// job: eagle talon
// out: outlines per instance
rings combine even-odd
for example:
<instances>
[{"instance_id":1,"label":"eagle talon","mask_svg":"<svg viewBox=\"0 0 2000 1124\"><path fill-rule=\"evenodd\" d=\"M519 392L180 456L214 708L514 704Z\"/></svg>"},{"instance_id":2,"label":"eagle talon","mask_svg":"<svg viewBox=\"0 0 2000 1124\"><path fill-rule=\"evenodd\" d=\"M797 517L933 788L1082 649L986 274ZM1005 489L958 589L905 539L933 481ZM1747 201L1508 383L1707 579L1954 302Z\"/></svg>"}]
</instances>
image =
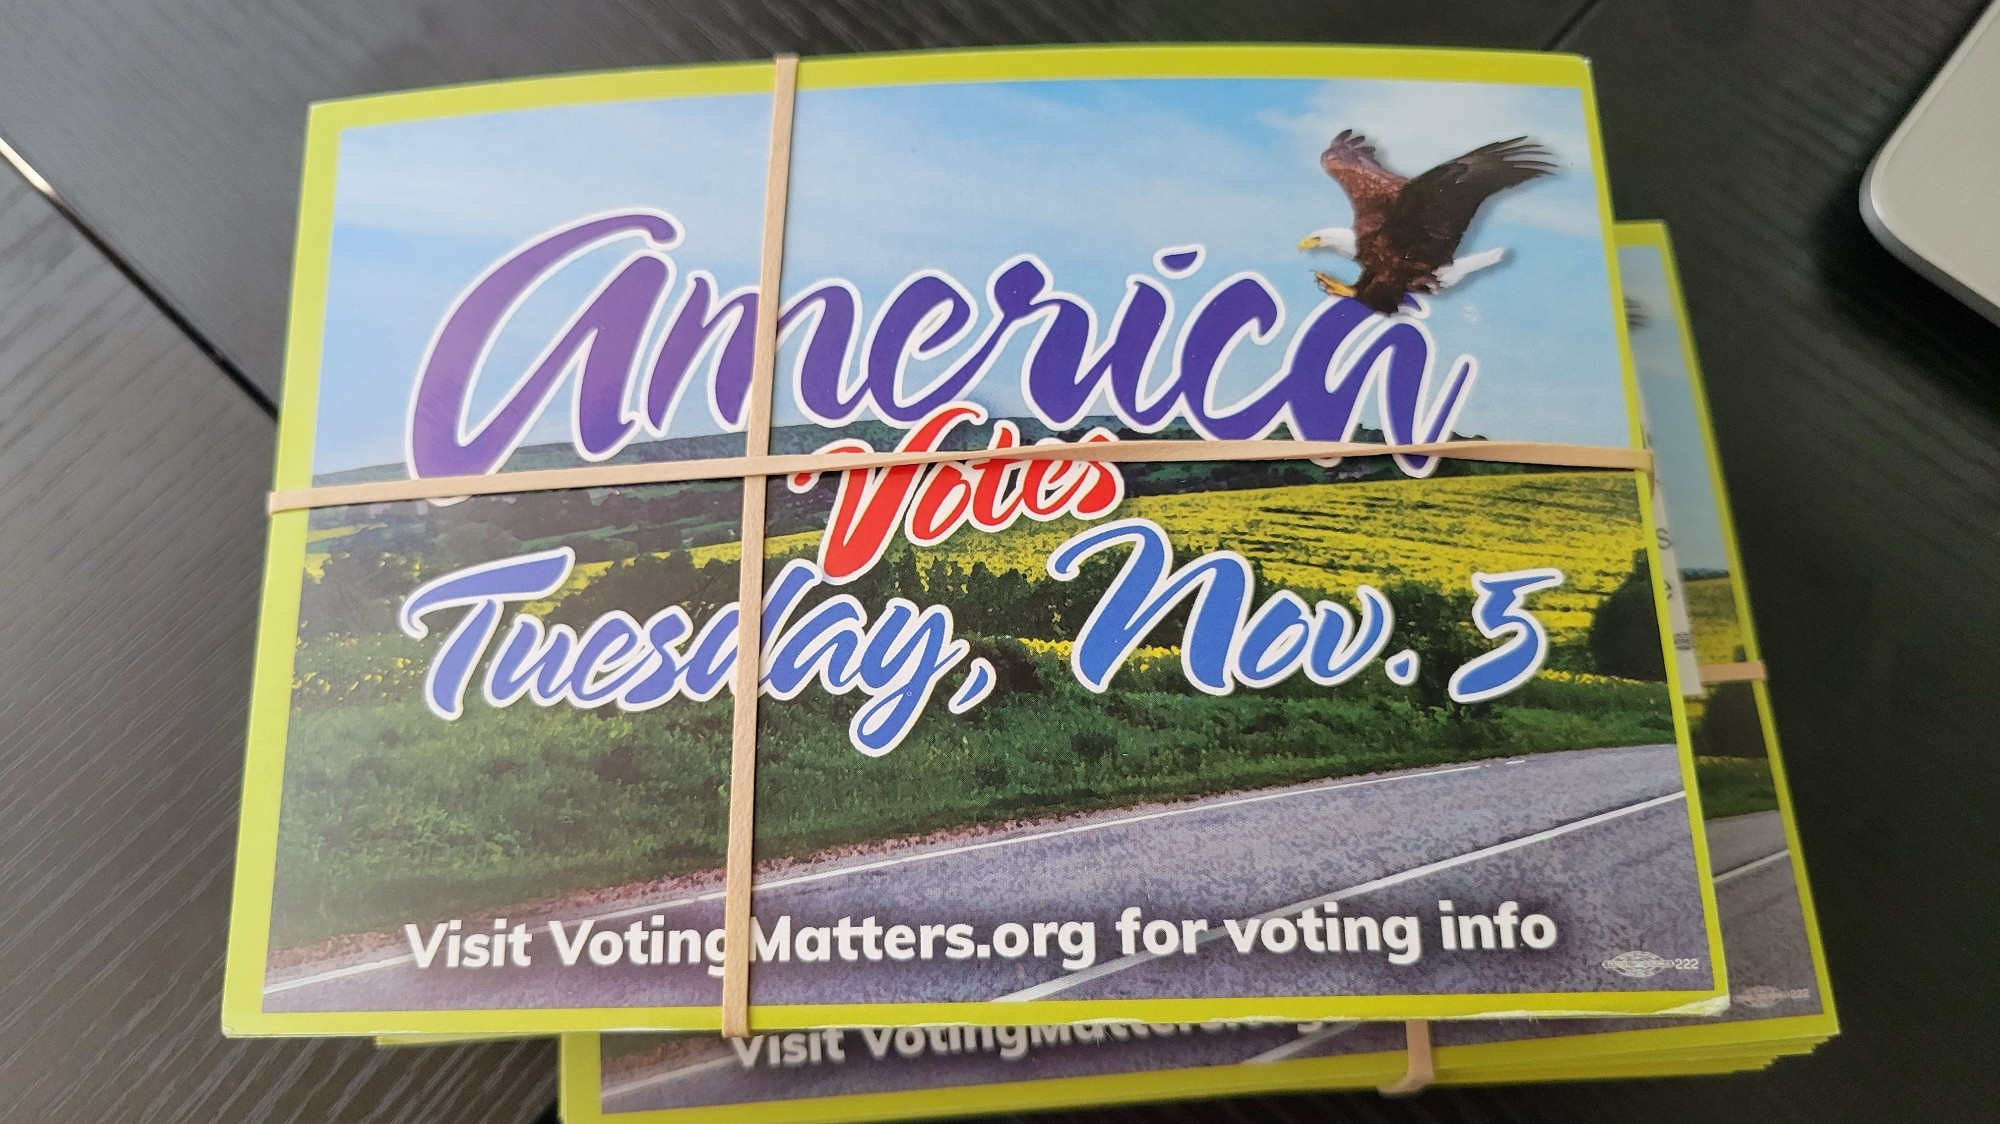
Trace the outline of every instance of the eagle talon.
<instances>
[{"instance_id":1,"label":"eagle talon","mask_svg":"<svg viewBox=\"0 0 2000 1124\"><path fill-rule=\"evenodd\" d=\"M1323 272L1315 271L1314 278L1319 288L1328 295L1337 298L1350 298L1355 296L1355 288Z\"/></svg>"}]
</instances>

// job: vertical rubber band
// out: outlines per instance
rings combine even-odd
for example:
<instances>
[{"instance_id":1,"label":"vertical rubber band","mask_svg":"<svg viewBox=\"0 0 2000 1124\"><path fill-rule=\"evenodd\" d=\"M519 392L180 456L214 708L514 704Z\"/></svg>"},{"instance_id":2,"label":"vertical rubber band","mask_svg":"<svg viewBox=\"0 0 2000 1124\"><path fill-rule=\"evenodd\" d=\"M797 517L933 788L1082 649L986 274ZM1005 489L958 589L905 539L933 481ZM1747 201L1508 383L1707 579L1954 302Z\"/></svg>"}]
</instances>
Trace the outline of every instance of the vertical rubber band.
<instances>
[{"instance_id":1,"label":"vertical rubber band","mask_svg":"<svg viewBox=\"0 0 2000 1124\"><path fill-rule=\"evenodd\" d=\"M721 1033L732 1038L749 1035L749 973L751 952L754 817L758 703L763 669L761 624L767 476L751 475L743 478L737 629L725 883L723 979ZM798 60L794 54L775 57L771 131L765 197L755 339L745 418L745 457L756 458L769 454L793 114Z\"/></svg>"},{"instance_id":2,"label":"vertical rubber band","mask_svg":"<svg viewBox=\"0 0 2000 1124\"><path fill-rule=\"evenodd\" d=\"M1406 1035L1407 1067L1403 1076L1392 1082L1379 1086L1378 1091L1385 1096L1402 1096L1416 1093L1430 1085L1436 1077L1429 1022L1424 1020L1410 1020L1405 1023Z\"/></svg>"}]
</instances>

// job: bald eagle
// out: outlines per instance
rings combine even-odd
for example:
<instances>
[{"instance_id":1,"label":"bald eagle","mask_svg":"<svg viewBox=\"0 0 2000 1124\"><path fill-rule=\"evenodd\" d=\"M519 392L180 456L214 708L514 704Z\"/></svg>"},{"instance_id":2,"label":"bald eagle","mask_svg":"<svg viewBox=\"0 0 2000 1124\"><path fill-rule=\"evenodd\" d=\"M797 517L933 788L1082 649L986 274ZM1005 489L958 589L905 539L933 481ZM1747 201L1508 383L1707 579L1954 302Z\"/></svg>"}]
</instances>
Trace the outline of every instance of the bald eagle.
<instances>
[{"instance_id":1,"label":"bald eagle","mask_svg":"<svg viewBox=\"0 0 2000 1124\"><path fill-rule=\"evenodd\" d=\"M1377 159L1375 149L1353 130L1342 130L1321 156L1321 165L1349 197L1354 214L1353 229L1330 228L1308 235L1299 245L1300 250L1328 250L1353 259L1363 267L1359 278L1350 286L1322 272L1315 275L1320 287L1332 296L1351 297L1382 314L1395 313L1409 293L1434 293L1500 260L1504 252L1498 249L1457 258L1458 247L1480 206L1494 193L1555 171L1552 154L1524 136L1493 142L1408 179L1389 171Z\"/></svg>"}]
</instances>

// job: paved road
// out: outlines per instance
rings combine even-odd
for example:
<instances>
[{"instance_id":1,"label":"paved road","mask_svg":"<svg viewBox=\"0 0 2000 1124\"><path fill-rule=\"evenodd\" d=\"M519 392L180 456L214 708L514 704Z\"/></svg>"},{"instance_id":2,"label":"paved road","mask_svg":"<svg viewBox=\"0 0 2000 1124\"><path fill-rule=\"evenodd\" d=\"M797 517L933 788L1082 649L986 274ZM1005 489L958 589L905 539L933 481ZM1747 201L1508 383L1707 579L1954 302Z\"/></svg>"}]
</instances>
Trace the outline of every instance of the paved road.
<instances>
[{"instance_id":1,"label":"paved road","mask_svg":"<svg viewBox=\"0 0 2000 1124\"><path fill-rule=\"evenodd\" d=\"M756 913L768 924L788 914L796 927L874 914L885 924L972 923L982 937L1001 921L1092 920L1098 933L1099 964L1074 974L1049 959L761 964L753 974L756 1003L967 1000L1046 997L1651 989L1664 981L1627 979L1602 969L1605 958L1630 949L1704 962L1670 982L1687 988L1708 985L1704 938L1690 901L1695 873L1672 745L1566 752L1317 783L1077 818L988 837L793 869L760 882ZM1429 946L1418 963L1397 968L1376 954L1237 954L1227 940L1203 940L1194 955L1121 961L1112 925L1125 905L1140 906L1148 918L1208 920L1219 938L1223 919L1296 911L1306 903L1338 899L1343 915L1430 912L1439 897L1484 910L1510 898L1557 921L1562 936L1553 950L1531 954L1451 954ZM720 985L697 967L560 967L544 934L531 967L468 971L418 970L406 955L304 966L273 974L265 999L270 1010L408 1010L518 1006L708 1005L718 1001ZM587 914L624 924L658 912L674 927L706 929L720 925L719 893L701 892L665 900L594 904Z\"/></svg>"},{"instance_id":2,"label":"paved road","mask_svg":"<svg viewBox=\"0 0 2000 1124\"><path fill-rule=\"evenodd\" d=\"M1817 985L1783 823L1779 813L1772 811L1712 820L1706 826L1733 1001L1722 1021L1740 1021L1813 1014L1819 1010ZM1533 1023L1439 1023L1435 1039L1440 1046L1523 1038L1558 1036L1576 1032L1560 1023L1545 1021ZM1604 1020L1596 1025L1605 1032L1677 1025L1678 1019Z\"/></svg>"},{"instance_id":3,"label":"paved road","mask_svg":"<svg viewBox=\"0 0 2000 1124\"><path fill-rule=\"evenodd\" d=\"M943 1063L927 1055L905 1060L891 1048L878 1060L857 1033L847 1035L845 1062L779 1071L743 1065L734 1051L718 1041L669 1064L615 1079L605 1093L604 1109L613 1112L789 1099L1199 1067L1395 1050L1401 1047L1400 1025L1333 1023L1304 1034L1290 1027L1259 1027L1033 1049L1011 1062L994 1049L969 1049ZM1724 935L1735 991L1755 997L1753 1002L1738 1001L1728 1018L1753 1019L1809 1013L1812 971L1781 818L1771 811L1713 821L1706 826ZM1676 1024L1668 1020L1593 1021L1589 1027L1548 1021L1440 1024L1434 1029L1442 1045ZM1748 990L1759 986L1776 990L1782 997Z\"/></svg>"},{"instance_id":4,"label":"paved road","mask_svg":"<svg viewBox=\"0 0 2000 1124\"><path fill-rule=\"evenodd\" d=\"M1727 1017L1739 1019L1810 1014L1820 1009L1795 876L1778 812L1765 812L1716 822L1709 827L1710 840L1718 839L1718 830L1729 824L1748 846L1738 848L1712 843L1717 849L1715 867L1731 990L1735 1001Z\"/></svg>"}]
</instances>

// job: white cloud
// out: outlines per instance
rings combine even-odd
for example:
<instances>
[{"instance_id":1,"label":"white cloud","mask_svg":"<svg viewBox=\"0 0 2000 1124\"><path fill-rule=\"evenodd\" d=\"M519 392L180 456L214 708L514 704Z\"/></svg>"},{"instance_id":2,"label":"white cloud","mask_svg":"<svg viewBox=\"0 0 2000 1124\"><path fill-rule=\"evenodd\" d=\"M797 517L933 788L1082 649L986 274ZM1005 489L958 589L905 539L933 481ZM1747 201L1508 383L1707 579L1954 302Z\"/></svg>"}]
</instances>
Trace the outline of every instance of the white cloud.
<instances>
[{"instance_id":1,"label":"white cloud","mask_svg":"<svg viewBox=\"0 0 2000 1124\"><path fill-rule=\"evenodd\" d=\"M1125 106L1116 114L1019 91L992 90L979 127L912 130L907 107L851 98L821 124L802 106L795 172L794 214L800 245L818 258L855 265L953 246L986 249L992 265L1022 248L1018 232L1033 231L1041 247L1094 253L1141 269L1162 246L1204 241L1241 246L1269 240L1272 186L1266 154L1225 133L1143 102ZM898 196L924 202L919 208L883 207L874 202L889 184ZM1288 248L1298 233L1280 234L1278 244ZM1020 153L1014 160L996 160L996 150Z\"/></svg>"},{"instance_id":2,"label":"white cloud","mask_svg":"<svg viewBox=\"0 0 2000 1124\"><path fill-rule=\"evenodd\" d=\"M677 211L677 202L723 200L759 190L763 181L767 98L705 98L697 109L664 101L553 108L356 129L345 136L337 208L340 222L381 231L432 237L441 235L484 240L521 238L590 212L641 204ZM718 231L712 219L708 233L750 238L749 252L755 255L754 201L740 210L753 221L749 230Z\"/></svg>"},{"instance_id":3,"label":"white cloud","mask_svg":"<svg viewBox=\"0 0 2000 1124\"><path fill-rule=\"evenodd\" d=\"M1553 115L1552 94L1567 97L1569 90L1475 83L1387 82L1363 84L1329 83L1318 88L1300 114L1269 114L1268 122L1286 129L1302 142L1321 147L1342 129L1351 128L1370 136L1385 162L1412 174L1491 141L1527 135L1555 151L1563 164L1577 166L1586 162L1589 148L1580 113Z\"/></svg>"},{"instance_id":4,"label":"white cloud","mask_svg":"<svg viewBox=\"0 0 2000 1124\"><path fill-rule=\"evenodd\" d=\"M1393 168L1412 173L1489 141L1530 133L1577 171L1504 193L1486 208L1468 246L1507 246L1509 262L1455 291L1432 322L1442 353L1478 353L1483 373L1474 422L1486 432L1569 440L1600 440L1593 425L1623 425L1618 370L1605 326L1593 317L1554 314L1586 306L1602 263L1580 108L1571 91L1476 85L1289 81L1187 84L1160 82L1016 84L810 91L799 100L786 285L791 291L827 273L854 279L873 313L888 285L917 269L942 268L976 291L993 268L1024 250L1043 256L1059 284L1108 312L1120 298L1126 272L1146 271L1159 248L1203 242L1211 253L1198 276L1172 285L1182 307L1228 272L1250 268L1269 278L1295 316L1321 300L1295 242L1311 229L1347 221L1347 202L1316 161L1327 140L1343 126L1368 130ZM328 342L347 375L339 384L366 424L379 397L401 401L441 308L483 264L524 238L588 212L639 204L667 209L686 221L689 239L675 259L743 284L754 276L769 104L756 97L600 105L583 111L546 110L362 130L347 137L337 218L358 236L336 264L335 286L351 313ZM1238 367L1275 363L1275 354L1244 348Z\"/></svg>"}]
</instances>

